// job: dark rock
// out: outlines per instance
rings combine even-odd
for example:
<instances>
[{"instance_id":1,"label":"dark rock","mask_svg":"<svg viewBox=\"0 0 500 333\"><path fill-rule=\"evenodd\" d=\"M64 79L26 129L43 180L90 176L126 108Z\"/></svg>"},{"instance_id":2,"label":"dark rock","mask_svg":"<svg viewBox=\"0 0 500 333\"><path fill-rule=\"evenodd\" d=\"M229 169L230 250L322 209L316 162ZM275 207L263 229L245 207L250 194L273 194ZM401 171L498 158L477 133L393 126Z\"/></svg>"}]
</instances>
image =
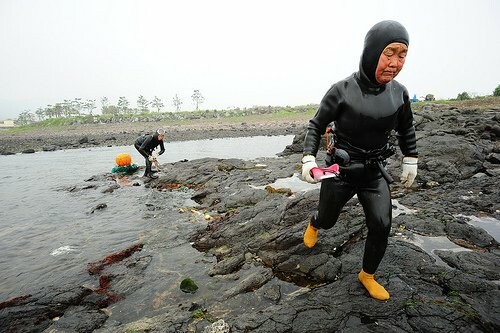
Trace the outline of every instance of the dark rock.
<instances>
[{"instance_id":1,"label":"dark rock","mask_svg":"<svg viewBox=\"0 0 500 333\"><path fill-rule=\"evenodd\" d=\"M243 264L246 258L242 255L237 255L233 257L230 257L219 262L209 270L208 274L211 276L218 275L225 275L233 272L238 270Z\"/></svg>"},{"instance_id":2,"label":"dark rock","mask_svg":"<svg viewBox=\"0 0 500 333\"><path fill-rule=\"evenodd\" d=\"M250 292L254 291L258 289L268 282L273 277L272 270L266 268L260 267L256 267L254 272L245 275L247 276L240 281L239 281L237 285L224 292L224 298L228 298L242 293Z\"/></svg>"},{"instance_id":3,"label":"dark rock","mask_svg":"<svg viewBox=\"0 0 500 333\"><path fill-rule=\"evenodd\" d=\"M481 149L473 145L466 140L459 137L446 137L430 136L419 140L419 144L421 155L419 159L419 181L426 182L432 180L436 180L440 182L452 182L458 179L465 179L470 177L481 170L484 159Z\"/></svg>"},{"instance_id":4,"label":"dark rock","mask_svg":"<svg viewBox=\"0 0 500 333\"><path fill-rule=\"evenodd\" d=\"M97 206L93 208L90 212L91 214L95 212L97 210L101 210L107 207L107 204L103 203L99 203L101 204L95 205Z\"/></svg>"},{"instance_id":5,"label":"dark rock","mask_svg":"<svg viewBox=\"0 0 500 333\"><path fill-rule=\"evenodd\" d=\"M446 225L444 220L440 220L440 215L436 216L427 212L419 212L414 214L408 214L400 215L393 219L393 226L395 223L397 229L403 228L423 235L432 236L441 236L446 235L445 230Z\"/></svg>"},{"instance_id":6,"label":"dark rock","mask_svg":"<svg viewBox=\"0 0 500 333\"><path fill-rule=\"evenodd\" d=\"M43 288L36 293L20 301L8 305L4 308L0 308L0 329L5 330L7 332L11 331L34 332L41 332L52 324L54 319L59 318L64 315L65 311L71 307L80 303L83 298L92 291L82 287L76 287L69 284L53 288Z\"/></svg>"},{"instance_id":7,"label":"dark rock","mask_svg":"<svg viewBox=\"0 0 500 333\"><path fill-rule=\"evenodd\" d=\"M117 184L113 184L111 185L107 188L103 190L102 189L102 193L113 193L114 191L115 190L120 188L121 186Z\"/></svg>"},{"instance_id":8,"label":"dark rock","mask_svg":"<svg viewBox=\"0 0 500 333\"><path fill-rule=\"evenodd\" d=\"M464 222L454 222L446 224L446 234L452 239L458 239L466 241L471 244L483 248L492 247L490 246L498 245L493 237L484 230L470 225Z\"/></svg>"},{"instance_id":9,"label":"dark rock","mask_svg":"<svg viewBox=\"0 0 500 333\"><path fill-rule=\"evenodd\" d=\"M77 306L67 310L62 317L57 320L53 320L53 322L47 329L48 331L63 332L75 332L90 333L102 326L108 317L108 315L101 311L96 309L89 309L83 306Z\"/></svg>"},{"instance_id":10,"label":"dark rock","mask_svg":"<svg viewBox=\"0 0 500 333\"><path fill-rule=\"evenodd\" d=\"M55 151L56 149L56 147L54 146L46 146L42 147L42 150L45 151Z\"/></svg>"},{"instance_id":11,"label":"dark rock","mask_svg":"<svg viewBox=\"0 0 500 333\"><path fill-rule=\"evenodd\" d=\"M500 153L490 153L492 154L488 155L486 159L490 162L494 164L500 164Z\"/></svg>"},{"instance_id":12,"label":"dark rock","mask_svg":"<svg viewBox=\"0 0 500 333\"><path fill-rule=\"evenodd\" d=\"M478 278L493 281L500 279L500 256L493 253L481 253L469 251L456 252L440 250L436 250L435 253L444 261L452 267L464 272L468 273Z\"/></svg>"}]
</instances>

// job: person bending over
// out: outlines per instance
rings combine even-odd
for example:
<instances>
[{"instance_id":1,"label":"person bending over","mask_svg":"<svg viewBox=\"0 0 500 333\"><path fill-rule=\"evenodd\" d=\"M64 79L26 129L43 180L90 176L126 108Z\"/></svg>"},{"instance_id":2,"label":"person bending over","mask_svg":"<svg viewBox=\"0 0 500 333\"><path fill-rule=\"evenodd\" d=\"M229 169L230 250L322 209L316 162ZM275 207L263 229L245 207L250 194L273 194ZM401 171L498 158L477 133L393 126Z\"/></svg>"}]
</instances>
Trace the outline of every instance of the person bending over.
<instances>
[{"instance_id":1,"label":"person bending over","mask_svg":"<svg viewBox=\"0 0 500 333\"><path fill-rule=\"evenodd\" d=\"M158 146L160 146L159 156L165 152L163 139L164 139L165 129L159 129L154 133L141 136L136 139L134 146L145 159L146 167L144 177L153 178L157 178L157 176L154 176L151 169L152 163L152 153L154 149Z\"/></svg>"}]
</instances>

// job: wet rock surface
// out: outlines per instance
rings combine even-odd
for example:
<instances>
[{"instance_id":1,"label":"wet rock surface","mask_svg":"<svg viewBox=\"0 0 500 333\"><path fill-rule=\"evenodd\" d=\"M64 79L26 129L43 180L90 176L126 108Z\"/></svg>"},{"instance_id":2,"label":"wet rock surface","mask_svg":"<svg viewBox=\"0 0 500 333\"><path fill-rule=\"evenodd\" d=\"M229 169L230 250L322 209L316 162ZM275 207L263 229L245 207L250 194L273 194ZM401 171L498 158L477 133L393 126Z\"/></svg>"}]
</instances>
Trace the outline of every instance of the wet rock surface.
<instances>
[{"instance_id":1,"label":"wet rock surface","mask_svg":"<svg viewBox=\"0 0 500 333\"><path fill-rule=\"evenodd\" d=\"M394 205L394 217L388 248L376 276L391 294L390 301L382 302L371 299L356 278L361 266L366 231L362 208L356 198L349 200L333 229L320 231L317 245L310 250L303 245L302 237L310 216L316 209L319 196L319 186L297 189L294 181L300 169L302 130L280 157L246 161L234 159L205 159L164 164L158 178L150 181L130 175L126 183L140 184L152 190L144 218L155 219L159 229L144 236L144 246L111 265L104 265L98 274L89 274L67 285L41 291L38 295L25 295L0 303L0 326L5 331L44 332L202 332L216 320L223 319L232 332L496 332L500 330L500 254L498 241L489 232L471 224L469 216L490 217L500 226L500 175L498 129L500 119L499 110L480 111L440 110L427 109L415 115L420 156L417 183L410 189L401 188L397 181L390 186ZM93 177L67 191L106 190L125 182L116 175L104 174ZM416 235L424 237L441 237L453 242L460 251L439 250L429 253L415 242ZM189 276L200 287L196 292L187 294L179 290L180 281ZM389 159L388 171L398 181L400 154ZM174 250L188 253L180 264L168 263L167 258ZM290 189L273 183L284 178ZM109 190L105 195L120 195L118 191ZM407 208L404 212L397 209L396 203Z\"/></svg>"}]
</instances>

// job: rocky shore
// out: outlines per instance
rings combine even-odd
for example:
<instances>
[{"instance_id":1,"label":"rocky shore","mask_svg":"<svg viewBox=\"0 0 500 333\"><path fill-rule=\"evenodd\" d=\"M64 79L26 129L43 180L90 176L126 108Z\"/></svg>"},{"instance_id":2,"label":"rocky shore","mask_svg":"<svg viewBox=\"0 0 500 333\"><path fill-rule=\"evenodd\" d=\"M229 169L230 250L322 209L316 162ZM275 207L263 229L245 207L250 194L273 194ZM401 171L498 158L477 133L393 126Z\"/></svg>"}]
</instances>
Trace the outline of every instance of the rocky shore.
<instances>
[{"instance_id":1,"label":"rocky shore","mask_svg":"<svg viewBox=\"0 0 500 333\"><path fill-rule=\"evenodd\" d=\"M432 105L415 114L419 153L419 173L412 189L401 188L396 180L390 187L394 205L392 229L386 254L376 277L391 293L390 301L382 302L371 299L356 278L360 268L366 234L362 208L355 198L347 204L334 228L320 232L318 243L312 250L302 245L302 237L309 217L317 206L320 186L306 186L298 177L305 125L287 126L297 135L280 157L247 161L232 159L207 159L163 164L159 179L146 181L137 175L121 177L111 174L96 175L70 191L98 189L116 196L113 189L135 185L149 188L152 194L147 206L165 231L147 236L145 242L90 264L87 269L93 285L75 283L41 290L37 293L0 301L0 331L11 332L253 332L500 332L500 254L498 240L489 232L472 224L472 217L489 218L494 229L500 230L500 113L499 109L479 110L463 110ZM181 247L195 248L197 255L186 256L183 268L175 271L162 265L162 258ZM430 251L418 242L425 237L452 242L459 250L442 250ZM185 275L191 275L200 290L186 294L178 290ZM389 159L388 172L397 180L400 170L400 154ZM140 318L115 319L127 308L136 308ZM148 288L160 290L140 299L136 294ZM167 273L168 278L158 281L159 271Z\"/></svg>"},{"instance_id":2,"label":"rocky shore","mask_svg":"<svg viewBox=\"0 0 500 333\"><path fill-rule=\"evenodd\" d=\"M297 133L307 125L307 116L302 116L291 119L285 119L280 121L263 119L251 119L243 121L234 121L221 119L220 121L194 120L186 124L176 125L153 122L106 123L69 125L60 128L56 127L32 129L28 131L18 131L0 130L0 155L7 155L19 153L33 153L39 151L51 151L65 149L83 148L105 146L112 146L133 145L136 138L142 134L152 132L161 127L166 130L165 142L195 140L233 137L241 137L265 135L288 135Z\"/></svg>"}]
</instances>

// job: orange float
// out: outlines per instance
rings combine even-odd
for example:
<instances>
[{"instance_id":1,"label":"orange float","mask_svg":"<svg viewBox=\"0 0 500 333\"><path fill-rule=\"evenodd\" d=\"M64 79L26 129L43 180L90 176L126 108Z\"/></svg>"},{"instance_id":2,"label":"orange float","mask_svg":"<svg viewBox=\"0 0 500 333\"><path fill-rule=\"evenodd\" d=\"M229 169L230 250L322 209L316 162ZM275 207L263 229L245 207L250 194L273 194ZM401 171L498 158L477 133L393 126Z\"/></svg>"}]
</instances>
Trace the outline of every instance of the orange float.
<instances>
[{"instance_id":1,"label":"orange float","mask_svg":"<svg viewBox=\"0 0 500 333\"><path fill-rule=\"evenodd\" d=\"M115 160L116 164L120 167L128 166L131 165L132 161L131 155L127 153L120 153L122 154L118 154Z\"/></svg>"}]
</instances>

